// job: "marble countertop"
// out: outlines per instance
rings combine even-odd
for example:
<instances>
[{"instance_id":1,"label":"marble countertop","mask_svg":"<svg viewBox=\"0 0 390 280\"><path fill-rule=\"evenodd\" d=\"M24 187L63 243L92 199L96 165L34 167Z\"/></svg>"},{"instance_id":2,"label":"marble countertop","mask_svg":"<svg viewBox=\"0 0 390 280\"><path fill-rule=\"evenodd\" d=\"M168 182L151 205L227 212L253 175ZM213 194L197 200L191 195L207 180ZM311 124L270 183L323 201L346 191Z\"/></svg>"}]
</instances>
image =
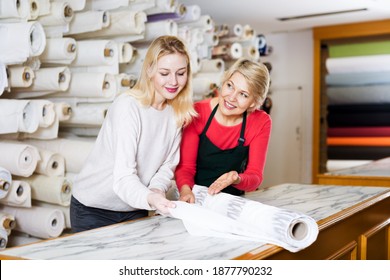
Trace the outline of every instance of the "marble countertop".
<instances>
[{"instance_id":1,"label":"marble countertop","mask_svg":"<svg viewBox=\"0 0 390 280\"><path fill-rule=\"evenodd\" d=\"M378 160L369 163L349 168L347 168L330 172L326 173L328 175L341 175L364 176L368 177L373 176L390 177L390 157L389 157Z\"/></svg>"},{"instance_id":2,"label":"marble countertop","mask_svg":"<svg viewBox=\"0 0 390 280\"><path fill-rule=\"evenodd\" d=\"M124 223L35 243L19 247L12 248L1 251L0 255L32 259L85 259L89 260L106 259L116 260L125 259L150 260L165 259L176 260L233 259L253 250L259 251L267 249L269 245L260 242L242 241L222 238L193 236L188 234L181 220L160 216L154 216L149 218ZM302 212L319 221L362 202L390 191L387 187L334 186L295 184L283 184L245 194L246 198L270 205Z\"/></svg>"}]
</instances>

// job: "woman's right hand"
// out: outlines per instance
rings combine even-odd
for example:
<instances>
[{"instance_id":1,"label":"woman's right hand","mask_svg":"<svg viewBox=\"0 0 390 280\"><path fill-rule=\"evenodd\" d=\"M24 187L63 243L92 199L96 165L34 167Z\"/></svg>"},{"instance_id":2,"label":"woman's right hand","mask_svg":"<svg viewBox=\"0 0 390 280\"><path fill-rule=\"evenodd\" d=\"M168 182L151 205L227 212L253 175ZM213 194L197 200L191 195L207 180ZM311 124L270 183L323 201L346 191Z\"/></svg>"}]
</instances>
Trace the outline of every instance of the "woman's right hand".
<instances>
[{"instance_id":1,"label":"woman's right hand","mask_svg":"<svg viewBox=\"0 0 390 280\"><path fill-rule=\"evenodd\" d=\"M188 185L183 185L181 188L180 192L180 196L179 201L182 201L190 203L195 203L195 198L194 194L191 189Z\"/></svg>"}]
</instances>

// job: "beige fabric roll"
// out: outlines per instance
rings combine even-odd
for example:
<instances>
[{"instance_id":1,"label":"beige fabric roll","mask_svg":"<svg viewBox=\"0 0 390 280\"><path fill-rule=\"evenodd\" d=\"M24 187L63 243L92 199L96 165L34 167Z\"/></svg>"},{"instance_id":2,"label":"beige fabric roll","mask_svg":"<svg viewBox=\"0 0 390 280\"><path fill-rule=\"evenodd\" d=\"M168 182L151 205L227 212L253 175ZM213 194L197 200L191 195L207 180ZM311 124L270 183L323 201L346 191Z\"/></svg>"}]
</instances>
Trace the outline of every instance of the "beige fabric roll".
<instances>
[{"instance_id":1,"label":"beige fabric roll","mask_svg":"<svg viewBox=\"0 0 390 280\"><path fill-rule=\"evenodd\" d=\"M77 55L75 59L71 65L72 67L85 66L90 66L111 65L118 62L118 47L116 42L108 40L83 40L77 42Z\"/></svg>"},{"instance_id":2,"label":"beige fabric roll","mask_svg":"<svg viewBox=\"0 0 390 280\"><path fill-rule=\"evenodd\" d=\"M108 109L111 104L111 102L107 103L79 103L72 107L72 115L70 119L66 121L61 123L62 125L79 126L83 127L84 126L96 126L100 127L103 123L106 114Z\"/></svg>"},{"instance_id":3,"label":"beige fabric roll","mask_svg":"<svg viewBox=\"0 0 390 280\"><path fill-rule=\"evenodd\" d=\"M37 130L39 126L39 112L36 107L28 100L1 99L0 104L0 134L14 133L19 132L24 132L31 133Z\"/></svg>"},{"instance_id":4,"label":"beige fabric roll","mask_svg":"<svg viewBox=\"0 0 390 280\"><path fill-rule=\"evenodd\" d=\"M82 167L94 144L95 140L79 139L58 138L56 139L48 140L44 141L31 139L25 140L22 142L24 143L36 146L36 147L52 151L60 154L64 156L65 160L65 171L70 172L79 173Z\"/></svg>"},{"instance_id":5,"label":"beige fabric roll","mask_svg":"<svg viewBox=\"0 0 390 280\"><path fill-rule=\"evenodd\" d=\"M27 66L10 66L8 67L9 79L9 86L12 88L19 87L23 87L23 88L31 86L35 77L35 74L31 67Z\"/></svg>"},{"instance_id":6,"label":"beige fabric roll","mask_svg":"<svg viewBox=\"0 0 390 280\"><path fill-rule=\"evenodd\" d=\"M35 72L35 78L33 83L30 87L24 88L20 88L12 89L11 92L12 97L17 98L31 98L43 96L51 94L55 92L59 92L66 91L69 87L70 82L71 78L71 73L68 67L48 67L46 68L41 68Z\"/></svg>"},{"instance_id":7,"label":"beige fabric roll","mask_svg":"<svg viewBox=\"0 0 390 280\"><path fill-rule=\"evenodd\" d=\"M63 231L65 222L63 213L57 209L51 209L37 206L33 206L30 208L24 208L7 206L1 205L0 210L14 216L16 221L15 231L19 231L30 235L36 237L45 239L52 238L60 236Z\"/></svg>"},{"instance_id":8,"label":"beige fabric roll","mask_svg":"<svg viewBox=\"0 0 390 280\"><path fill-rule=\"evenodd\" d=\"M132 88L135 84L137 80L137 77L134 75L125 73L121 73L116 75L115 76L117 87L117 94L115 95L118 95Z\"/></svg>"},{"instance_id":9,"label":"beige fabric roll","mask_svg":"<svg viewBox=\"0 0 390 280\"><path fill-rule=\"evenodd\" d=\"M48 176L50 177L59 176L64 176L65 174L65 161L64 157L60 154L48 150L40 149L39 148L39 152L41 159L38 163L36 168L35 173Z\"/></svg>"},{"instance_id":10,"label":"beige fabric roll","mask_svg":"<svg viewBox=\"0 0 390 280\"><path fill-rule=\"evenodd\" d=\"M208 31L212 32L214 29L215 24L213 20L210 15L201 15L199 19L195 21L187 22L183 23L179 22L179 25L186 25L192 28L199 28L204 31Z\"/></svg>"},{"instance_id":11,"label":"beige fabric roll","mask_svg":"<svg viewBox=\"0 0 390 280\"><path fill-rule=\"evenodd\" d=\"M46 43L46 47L44 51L39 58L42 63L51 64L70 64L76 57L77 49L77 45L76 41L72 38L48 38Z\"/></svg>"},{"instance_id":12,"label":"beige fabric roll","mask_svg":"<svg viewBox=\"0 0 390 280\"><path fill-rule=\"evenodd\" d=\"M71 116L72 112L71 107L68 103L64 102L55 102L54 104L54 108L57 116L60 122L63 121L68 120Z\"/></svg>"},{"instance_id":13,"label":"beige fabric roll","mask_svg":"<svg viewBox=\"0 0 390 280\"><path fill-rule=\"evenodd\" d=\"M11 18L22 19L28 20L27 19L29 15L29 0L8 0L4 1L0 1L0 19L7 19Z\"/></svg>"},{"instance_id":14,"label":"beige fabric roll","mask_svg":"<svg viewBox=\"0 0 390 280\"><path fill-rule=\"evenodd\" d=\"M118 46L119 63L128 63L132 60L133 56L134 50L133 46L130 43L126 42L120 42L119 41Z\"/></svg>"},{"instance_id":15,"label":"beige fabric roll","mask_svg":"<svg viewBox=\"0 0 390 280\"><path fill-rule=\"evenodd\" d=\"M119 71L122 73L134 74L134 75L138 76L140 72L141 71L145 56L146 56L147 48L146 46L137 46L136 48L134 57L132 61L128 63L124 63L119 65Z\"/></svg>"},{"instance_id":16,"label":"beige fabric roll","mask_svg":"<svg viewBox=\"0 0 390 280\"><path fill-rule=\"evenodd\" d=\"M73 20L69 24L69 29L66 33L66 35L70 35L100 30L109 26L110 24L110 11L87 11L75 13Z\"/></svg>"},{"instance_id":17,"label":"beige fabric roll","mask_svg":"<svg viewBox=\"0 0 390 280\"><path fill-rule=\"evenodd\" d=\"M9 170L0 166L0 199L1 199L7 196L7 195L10 190L12 183L12 176Z\"/></svg>"},{"instance_id":18,"label":"beige fabric roll","mask_svg":"<svg viewBox=\"0 0 390 280\"><path fill-rule=\"evenodd\" d=\"M165 21L147 22L145 23L145 27L144 38L140 40L137 40L137 42L149 42L153 41L156 37L163 35L168 35L177 36L178 34L178 25L175 21L171 20L163 20Z\"/></svg>"},{"instance_id":19,"label":"beige fabric roll","mask_svg":"<svg viewBox=\"0 0 390 280\"><path fill-rule=\"evenodd\" d=\"M5 229L0 228L0 250L2 250L6 248L8 243L8 235Z\"/></svg>"},{"instance_id":20,"label":"beige fabric roll","mask_svg":"<svg viewBox=\"0 0 390 280\"><path fill-rule=\"evenodd\" d=\"M103 0L92 0L94 1L87 0L85 6L85 10L111 10L116 9L122 7L128 7L129 5L129 0L109 0L111 1ZM146 0L149 1L151 0Z\"/></svg>"},{"instance_id":21,"label":"beige fabric roll","mask_svg":"<svg viewBox=\"0 0 390 280\"><path fill-rule=\"evenodd\" d=\"M212 52L212 58L221 58L224 60L235 60L241 58L243 55L243 49L241 44L237 42L231 44L229 43L213 47Z\"/></svg>"},{"instance_id":22,"label":"beige fabric roll","mask_svg":"<svg viewBox=\"0 0 390 280\"><path fill-rule=\"evenodd\" d=\"M52 209L57 209L62 211L64 215L65 221L64 225L65 227L65 228L69 229L71 228L70 217L70 207L68 206L63 206L45 202L34 200L33 202L33 206L37 206Z\"/></svg>"},{"instance_id":23,"label":"beige fabric roll","mask_svg":"<svg viewBox=\"0 0 390 280\"><path fill-rule=\"evenodd\" d=\"M0 214L0 228L4 229L7 233L7 235L10 235L13 228L14 229L16 225L16 223L15 218L11 215L7 213L1 211Z\"/></svg>"},{"instance_id":24,"label":"beige fabric roll","mask_svg":"<svg viewBox=\"0 0 390 280\"><path fill-rule=\"evenodd\" d=\"M186 10L182 17L178 20L178 22L183 23L188 22L192 22L197 21L200 19L201 15L201 9L199 5L193 4L195 5L186 5Z\"/></svg>"},{"instance_id":25,"label":"beige fabric roll","mask_svg":"<svg viewBox=\"0 0 390 280\"><path fill-rule=\"evenodd\" d=\"M41 65L41 63L38 56L34 57L28 57L26 61L22 63L23 66L27 66L31 68L34 72L40 69ZM34 77L35 79L35 74Z\"/></svg>"},{"instance_id":26,"label":"beige fabric roll","mask_svg":"<svg viewBox=\"0 0 390 280\"><path fill-rule=\"evenodd\" d=\"M74 12L71 6L71 5L66 2L51 2L50 8L50 12L48 15L44 15L39 17L38 20L43 26L55 26L67 24L73 19Z\"/></svg>"},{"instance_id":27,"label":"beige fabric roll","mask_svg":"<svg viewBox=\"0 0 390 280\"><path fill-rule=\"evenodd\" d=\"M11 206L30 208L32 204L31 191L31 187L28 182L24 181L24 179L22 180L13 180L7 196L3 198L0 200L0 204Z\"/></svg>"},{"instance_id":28,"label":"beige fabric roll","mask_svg":"<svg viewBox=\"0 0 390 280\"><path fill-rule=\"evenodd\" d=\"M86 6L86 1L88 0L51 0L51 2L62 2L69 3L69 4L72 8L75 11L79 11L83 10Z\"/></svg>"},{"instance_id":29,"label":"beige fabric roll","mask_svg":"<svg viewBox=\"0 0 390 280\"><path fill-rule=\"evenodd\" d=\"M37 110L39 113L39 127L43 127L44 128L48 127L53 124L53 123L55 119L55 114L54 105L51 101L47 100L39 99L34 99L29 102L34 106L36 106Z\"/></svg>"},{"instance_id":30,"label":"beige fabric roll","mask_svg":"<svg viewBox=\"0 0 390 280\"><path fill-rule=\"evenodd\" d=\"M193 80L193 89L194 99L196 100L200 100L206 98L204 97L218 87L218 82L214 80L210 77L205 76L201 76L199 77L194 77Z\"/></svg>"},{"instance_id":31,"label":"beige fabric roll","mask_svg":"<svg viewBox=\"0 0 390 280\"><path fill-rule=\"evenodd\" d=\"M73 135L84 137L97 137L100 130L100 127L76 127L68 126L70 127L64 126L62 126L60 131L65 133L69 133Z\"/></svg>"},{"instance_id":32,"label":"beige fabric roll","mask_svg":"<svg viewBox=\"0 0 390 280\"><path fill-rule=\"evenodd\" d=\"M176 11L178 5L178 1L174 0L155 0L155 5L152 7L145 10L146 13L148 14L167 13L172 13Z\"/></svg>"},{"instance_id":33,"label":"beige fabric roll","mask_svg":"<svg viewBox=\"0 0 390 280\"><path fill-rule=\"evenodd\" d=\"M40 13L39 11L40 9L39 1L37 0L29 0L29 16L28 20L35 20L39 17Z\"/></svg>"},{"instance_id":34,"label":"beige fabric roll","mask_svg":"<svg viewBox=\"0 0 390 280\"><path fill-rule=\"evenodd\" d=\"M33 200L37 200L60 205L65 206L69 206L70 204L72 186L68 180L63 176L49 176L38 174L34 174L26 178L22 179L29 183L31 187L31 195ZM16 177L17 181L23 178Z\"/></svg>"},{"instance_id":35,"label":"beige fabric roll","mask_svg":"<svg viewBox=\"0 0 390 280\"><path fill-rule=\"evenodd\" d=\"M218 58L216 59L204 59L200 61L200 65L199 72L212 72L223 73L225 70L225 64L223 60Z\"/></svg>"},{"instance_id":36,"label":"beige fabric roll","mask_svg":"<svg viewBox=\"0 0 390 280\"><path fill-rule=\"evenodd\" d=\"M35 170L37 163L40 159L39 153L36 147L15 141L6 141L2 140L0 143L0 155L1 153L0 161L0 165L8 170L12 175L16 175L26 177L32 175Z\"/></svg>"},{"instance_id":37,"label":"beige fabric roll","mask_svg":"<svg viewBox=\"0 0 390 280\"><path fill-rule=\"evenodd\" d=\"M50 12L50 4L51 6L50 0L35 0L38 5L39 9L39 13L38 16L48 15Z\"/></svg>"}]
</instances>

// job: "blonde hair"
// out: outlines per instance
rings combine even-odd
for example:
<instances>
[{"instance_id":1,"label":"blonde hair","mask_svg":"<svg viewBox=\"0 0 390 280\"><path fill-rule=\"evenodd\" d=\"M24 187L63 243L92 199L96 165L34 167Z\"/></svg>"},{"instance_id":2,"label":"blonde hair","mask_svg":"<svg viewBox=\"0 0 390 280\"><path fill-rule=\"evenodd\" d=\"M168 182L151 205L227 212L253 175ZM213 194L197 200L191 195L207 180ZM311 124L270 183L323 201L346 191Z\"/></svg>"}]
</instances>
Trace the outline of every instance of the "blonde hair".
<instances>
[{"instance_id":1,"label":"blonde hair","mask_svg":"<svg viewBox=\"0 0 390 280\"><path fill-rule=\"evenodd\" d=\"M156 73L157 63L160 58L166 55L173 54L179 54L184 56L187 61L187 82L185 86L175 98L171 100L167 100L167 103L172 106L178 126L184 126L189 124L193 117L197 115L196 111L194 110L192 96L192 74L190 64L190 59L186 48L183 42L178 38L174 36L161 36L155 39L148 48L139 78L130 93L133 96L142 104L146 106L151 106L155 97L155 89L150 77L150 73Z\"/></svg>"},{"instance_id":2,"label":"blonde hair","mask_svg":"<svg viewBox=\"0 0 390 280\"><path fill-rule=\"evenodd\" d=\"M221 81L222 85L231 78L233 74L237 72L243 75L248 85L248 90L254 94L256 102L258 106L262 105L267 95L269 89L270 79L269 71L265 65L259 62L256 62L245 58L241 58L236 61L224 74Z\"/></svg>"}]
</instances>

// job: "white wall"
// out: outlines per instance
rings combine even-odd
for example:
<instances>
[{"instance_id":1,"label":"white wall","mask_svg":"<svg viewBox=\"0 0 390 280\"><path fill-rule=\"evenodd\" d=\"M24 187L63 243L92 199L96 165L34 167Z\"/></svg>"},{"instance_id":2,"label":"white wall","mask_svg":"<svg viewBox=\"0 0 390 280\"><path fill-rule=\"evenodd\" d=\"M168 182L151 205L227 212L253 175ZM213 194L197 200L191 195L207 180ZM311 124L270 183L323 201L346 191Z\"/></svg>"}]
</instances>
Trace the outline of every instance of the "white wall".
<instances>
[{"instance_id":1,"label":"white wall","mask_svg":"<svg viewBox=\"0 0 390 280\"><path fill-rule=\"evenodd\" d=\"M270 150L268 151L267 162L265 170L263 186L268 186L290 182L311 183L312 151L312 121L313 99L313 42L311 29L297 32L272 34L266 34L267 44L273 47L273 52L269 56L261 58L263 62L268 61L272 63L271 80L271 90L270 97L276 100L270 114L277 113L274 117L280 124L280 120L284 120L285 130L281 129L276 130L271 136ZM303 124L299 127L300 139L300 161L296 156L296 151L291 151L294 147L293 143L295 135L291 135L291 130L287 129L291 122L291 114L300 115ZM280 170L283 169L299 170L295 176L289 174L283 174ZM295 102L294 98L300 98L302 102L300 107L294 108L288 107ZM293 145L289 152L282 156L285 158L280 158L280 148L285 148ZM279 92L284 92L283 98L278 97ZM277 108L286 108L287 105L288 110L277 110ZM285 93L291 92L291 96ZM301 94L293 94L298 92Z\"/></svg>"}]
</instances>

